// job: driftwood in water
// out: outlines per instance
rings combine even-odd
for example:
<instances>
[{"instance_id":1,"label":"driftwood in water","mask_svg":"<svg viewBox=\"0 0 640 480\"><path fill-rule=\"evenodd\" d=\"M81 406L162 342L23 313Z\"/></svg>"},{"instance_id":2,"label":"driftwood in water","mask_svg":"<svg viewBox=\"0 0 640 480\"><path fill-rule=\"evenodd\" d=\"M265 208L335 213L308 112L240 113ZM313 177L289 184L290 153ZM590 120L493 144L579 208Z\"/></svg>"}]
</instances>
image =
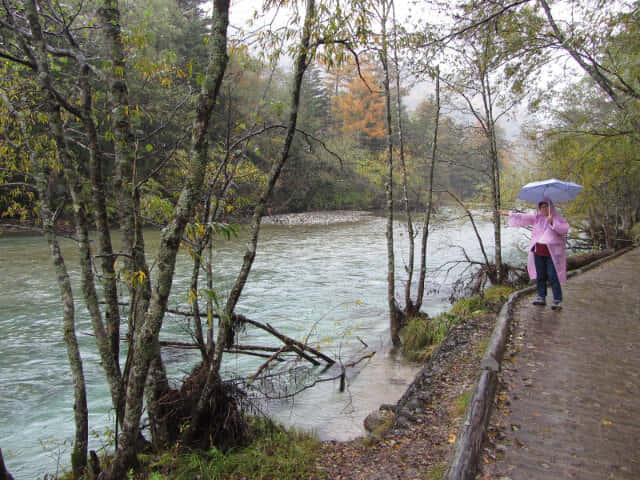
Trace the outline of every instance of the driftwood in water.
<instances>
[{"instance_id":1,"label":"driftwood in water","mask_svg":"<svg viewBox=\"0 0 640 480\"><path fill-rule=\"evenodd\" d=\"M6 466L5 466L2 454L2 450L0 448L0 480L14 480L14 479L11 474L7 471Z\"/></svg>"},{"instance_id":2,"label":"driftwood in water","mask_svg":"<svg viewBox=\"0 0 640 480\"><path fill-rule=\"evenodd\" d=\"M242 315L234 315L234 319L242 323L248 323L264 330L280 339L285 344L293 346L303 352L308 352L322 360L329 365L335 364L335 360L323 354L319 351L313 348L308 345L293 339L284 335L268 324L265 325L253 320L247 318Z\"/></svg>"},{"instance_id":3,"label":"driftwood in water","mask_svg":"<svg viewBox=\"0 0 640 480\"><path fill-rule=\"evenodd\" d=\"M251 383L257 379L261 373L269 366L271 362L279 358L280 354L289 349L289 345L284 345L270 356L258 369L249 379L249 383Z\"/></svg>"},{"instance_id":4,"label":"driftwood in water","mask_svg":"<svg viewBox=\"0 0 640 480\"><path fill-rule=\"evenodd\" d=\"M241 345L233 345L231 348L225 349L225 353L230 353L241 354L266 358L268 358L272 355L268 353L259 353L260 351L269 352L273 352L279 350L277 347L273 347ZM189 342L167 341L158 341L160 347L188 350L196 350L200 348L197 344Z\"/></svg>"},{"instance_id":5,"label":"driftwood in water","mask_svg":"<svg viewBox=\"0 0 640 480\"><path fill-rule=\"evenodd\" d=\"M610 255L614 253L614 249L605 249L607 250L602 250L585 254L567 256L567 270L573 270L584 266L594 261L599 259Z\"/></svg>"},{"instance_id":6,"label":"driftwood in water","mask_svg":"<svg viewBox=\"0 0 640 480\"><path fill-rule=\"evenodd\" d=\"M344 392L346 385L346 369L355 367L364 360L372 358L377 353L374 351L365 354L360 358L349 363L339 365L340 372L333 376L329 377L316 378L313 382L302 387L293 392L275 397L267 397L273 399L278 399L282 400L288 398L292 398L304 391L312 388L321 383L327 382L331 382L336 380L340 380L340 393ZM252 381L257 377L258 373L251 378Z\"/></svg>"},{"instance_id":7,"label":"driftwood in water","mask_svg":"<svg viewBox=\"0 0 640 480\"><path fill-rule=\"evenodd\" d=\"M302 342L296 340L283 334L269 324L264 324L246 317L238 314L233 314L233 320L235 324L248 324L264 330L277 338L284 343L284 347L273 347L246 345L234 345L224 351L230 353L237 353L267 358L267 361L253 377L256 377L267 365L273 361L283 361L280 355L287 352L293 352L302 358L314 365L320 365L321 361L329 365L333 365L336 361L318 350ZM200 347L194 343L161 341L159 346L186 349L197 349ZM167 310L167 312L185 316L192 316L192 313L173 310Z\"/></svg>"}]
</instances>

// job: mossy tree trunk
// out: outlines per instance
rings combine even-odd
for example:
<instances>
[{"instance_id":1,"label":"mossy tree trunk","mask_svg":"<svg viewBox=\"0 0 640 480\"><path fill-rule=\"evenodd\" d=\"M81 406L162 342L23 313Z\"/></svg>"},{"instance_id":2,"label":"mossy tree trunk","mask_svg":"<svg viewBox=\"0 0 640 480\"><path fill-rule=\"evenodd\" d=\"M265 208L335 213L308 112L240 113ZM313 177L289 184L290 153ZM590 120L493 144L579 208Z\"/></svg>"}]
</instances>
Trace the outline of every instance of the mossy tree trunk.
<instances>
[{"instance_id":1,"label":"mossy tree trunk","mask_svg":"<svg viewBox=\"0 0 640 480\"><path fill-rule=\"evenodd\" d=\"M98 14L106 57L109 61L105 72L109 86L108 106L110 110L111 130L114 140L115 167L114 190L114 198L118 199L118 217L122 239L123 250L126 254L123 259L124 269L124 278L128 279L129 299L129 342L128 349L129 353L122 378L120 396L115 406L119 420L124 417L124 395L131 356L135 348L132 340L137 318L146 310L150 296L149 274L144 255L144 249L136 249L136 243L143 245L142 231L136 232L137 211L134 192L135 184L133 169L135 153L133 148L134 140L130 125L128 89L125 64L126 57L122 41L122 34L120 24L120 13L117 1L108 0L98 10ZM121 322L111 322L107 318L107 326L111 340L114 354L118 359ZM113 265L116 258L110 259ZM135 274L142 271L143 275ZM131 281L135 276L136 282Z\"/></svg>"},{"instance_id":2,"label":"mossy tree trunk","mask_svg":"<svg viewBox=\"0 0 640 480\"><path fill-rule=\"evenodd\" d=\"M209 63L197 104L191 140L191 159L186 180L171 220L163 232L157 258L157 278L152 291L151 302L142 325L136 326L135 337L136 350L133 357L132 366L127 384L126 407L120 443L110 468L101 475L106 480L114 480L126 477L126 473L136 460L136 439L139 433L139 424L142 413L142 399L151 362L158 352L158 337L166 309L174 274L176 257L185 228L191 217L202 188L209 156L207 139L211 114L215 105L228 60L227 51L227 29L229 21L229 0L214 0L213 5L211 33L209 43Z\"/></svg>"}]
</instances>

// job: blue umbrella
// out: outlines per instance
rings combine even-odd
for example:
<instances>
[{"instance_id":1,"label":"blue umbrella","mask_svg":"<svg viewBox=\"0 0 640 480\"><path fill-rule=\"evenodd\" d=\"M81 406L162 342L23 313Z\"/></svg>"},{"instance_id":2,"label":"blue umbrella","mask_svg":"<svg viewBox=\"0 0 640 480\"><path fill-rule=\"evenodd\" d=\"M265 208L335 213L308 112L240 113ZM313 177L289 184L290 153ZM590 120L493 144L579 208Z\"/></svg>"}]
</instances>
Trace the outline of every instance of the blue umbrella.
<instances>
[{"instance_id":1,"label":"blue umbrella","mask_svg":"<svg viewBox=\"0 0 640 480\"><path fill-rule=\"evenodd\" d=\"M550 198L554 203L573 200L584 187L580 185L572 182L563 181L554 178L546 180L531 182L522 187L517 199L520 200L538 203L545 197Z\"/></svg>"}]
</instances>

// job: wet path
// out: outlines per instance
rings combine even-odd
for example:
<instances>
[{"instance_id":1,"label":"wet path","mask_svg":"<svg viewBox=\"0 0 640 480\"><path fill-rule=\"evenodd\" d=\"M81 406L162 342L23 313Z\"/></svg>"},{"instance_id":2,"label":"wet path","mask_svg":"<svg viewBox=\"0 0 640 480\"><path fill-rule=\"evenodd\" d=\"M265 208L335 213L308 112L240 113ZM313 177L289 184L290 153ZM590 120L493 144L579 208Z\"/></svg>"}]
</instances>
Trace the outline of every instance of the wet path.
<instances>
[{"instance_id":1,"label":"wet path","mask_svg":"<svg viewBox=\"0 0 640 480\"><path fill-rule=\"evenodd\" d=\"M508 480L566 479L595 480L613 479L640 480L640 247L582 274L570 278L564 288L564 309L554 312L548 307L536 307L530 304L532 297L523 298L514 311L512 335L507 346L494 409L488 432L489 441L480 462L481 474L476 478Z\"/></svg>"}]
</instances>

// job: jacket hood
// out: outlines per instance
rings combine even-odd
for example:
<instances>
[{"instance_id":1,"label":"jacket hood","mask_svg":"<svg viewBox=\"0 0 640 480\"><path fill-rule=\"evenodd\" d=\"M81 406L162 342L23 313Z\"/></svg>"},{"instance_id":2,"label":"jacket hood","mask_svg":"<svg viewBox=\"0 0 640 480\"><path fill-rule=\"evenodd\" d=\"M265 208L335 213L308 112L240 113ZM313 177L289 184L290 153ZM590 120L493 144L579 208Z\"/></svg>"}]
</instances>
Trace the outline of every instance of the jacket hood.
<instances>
[{"instance_id":1,"label":"jacket hood","mask_svg":"<svg viewBox=\"0 0 640 480\"><path fill-rule=\"evenodd\" d=\"M547 203L549 206L549 212L553 217L556 213L555 208L552 201L549 197L545 196L538 203L537 209L537 213L541 215L540 204L541 203Z\"/></svg>"}]
</instances>

